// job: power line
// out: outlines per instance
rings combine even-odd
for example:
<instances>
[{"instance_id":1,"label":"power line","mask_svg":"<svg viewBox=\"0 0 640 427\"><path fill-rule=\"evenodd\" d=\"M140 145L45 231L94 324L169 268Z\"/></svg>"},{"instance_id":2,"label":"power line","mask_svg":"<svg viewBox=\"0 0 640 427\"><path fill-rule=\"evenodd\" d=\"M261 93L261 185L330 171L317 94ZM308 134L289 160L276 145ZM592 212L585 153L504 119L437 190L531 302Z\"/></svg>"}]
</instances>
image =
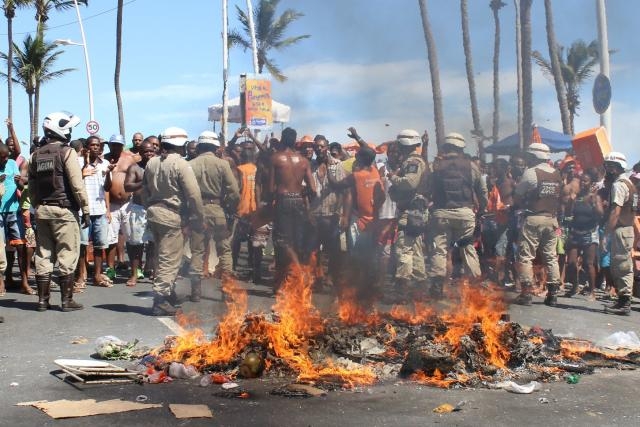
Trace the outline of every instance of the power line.
<instances>
[{"instance_id":1,"label":"power line","mask_svg":"<svg viewBox=\"0 0 640 427\"><path fill-rule=\"evenodd\" d=\"M100 12L96 14L81 18L85 21L92 19L97 17L111 12L117 10L117 7L116 7ZM46 27L46 31L47 30L55 29L77 24L77 20L67 23L54 26L50 27ZM26 32L14 32L13 35L19 35L32 34L37 31L28 31ZM123 7L137 1L138 0L128 0L127 2L123 3ZM4 36L9 35L6 33L0 33L0 35Z\"/></svg>"}]
</instances>

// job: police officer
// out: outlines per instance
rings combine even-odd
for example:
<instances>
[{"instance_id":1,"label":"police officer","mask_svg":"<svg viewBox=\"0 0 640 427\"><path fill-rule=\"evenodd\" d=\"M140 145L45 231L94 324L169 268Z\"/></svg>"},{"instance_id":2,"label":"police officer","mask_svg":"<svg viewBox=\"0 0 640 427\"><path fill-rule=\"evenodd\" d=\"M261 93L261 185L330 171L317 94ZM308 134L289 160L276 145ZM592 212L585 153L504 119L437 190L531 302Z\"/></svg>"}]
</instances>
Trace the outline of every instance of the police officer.
<instances>
[{"instance_id":1,"label":"police officer","mask_svg":"<svg viewBox=\"0 0 640 427\"><path fill-rule=\"evenodd\" d=\"M191 166L199 184L203 205L204 227L211 235L215 243L216 251L219 261L218 268L224 277L232 272L232 261L230 241L231 233L225 215L225 210L234 215L240 198L237 181L232 172L229 162L216 156L216 152L220 147L220 143L216 134L210 131L204 131L198 138L196 148L199 155L189 162ZM196 302L200 301L201 295L201 283L205 250L205 233L191 233L191 251L192 255L190 268L191 286L191 301Z\"/></svg>"},{"instance_id":2,"label":"police officer","mask_svg":"<svg viewBox=\"0 0 640 427\"><path fill-rule=\"evenodd\" d=\"M73 301L73 285L74 273L79 256L80 244L80 230L78 224L78 210L82 210L82 227L89 226L89 212L88 199L77 157L76 151L67 145L71 139L72 128L80 122L79 118L68 113L56 112L46 116L43 122L44 144L33 153L29 168L29 179L32 204L36 209L38 236L38 243L35 255L36 279L39 300L36 311L45 311L50 308L50 282L54 265L57 259L59 272L58 282L61 290L63 312L83 309L83 305Z\"/></svg>"},{"instance_id":3,"label":"police officer","mask_svg":"<svg viewBox=\"0 0 640 427\"><path fill-rule=\"evenodd\" d=\"M176 311L173 287L183 258L184 238L182 227L188 225L196 232L202 232L202 201L197 181L190 164L183 158L185 144L188 138L186 131L175 126L165 129L161 137L161 155L153 158L147 163L143 180L143 196L147 210L147 224L152 233L157 250L158 268L153 284L154 300L151 313L156 316L174 315Z\"/></svg>"},{"instance_id":4,"label":"police officer","mask_svg":"<svg viewBox=\"0 0 640 427\"><path fill-rule=\"evenodd\" d=\"M627 162L624 154L617 152L611 152L604 158L604 166L607 177L605 181L613 182L610 193L608 218L606 224L605 232L601 245L606 248L610 243L611 263L611 270L618 297L617 302L613 305L605 308L605 313L629 316L633 285L633 267L631 253L634 241L634 232L633 225L638 203L638 195L635 187L627 177L623 175L627 167Z\"/></svg>"},{"instance_id":5,"label":"police officer","mask_svg":"<svg viewBox=\"0 0 640 427\"><path fill-rule=\"evenodd\" d=\"M429 229L433 236L433 251L429 271L429 276L431 283L431 293L434 298L441 298L443 294L443 286L447 273L447 255L450 247L458 248L467 272L473 279L481 277L479 258L473 244L473 238L476 225L476 215L474 207L477 211L477 215L482 215L488 203L486 184L477 165L464 155L463 151L466 145L464 137L458 133L451 133L446 136L441 148L442 155L437 167L431 175L428 184L428 197L433 203Z\"/></svg>"},{"instance_id":6,"label":"police officer","mask_svg":"<svg viewBox=\"0 0 640 427\"><path fill-rule=\"evenodd\" d=\"M396 256L397 260L396 283L400 291L404 292L409 284L424 282L426 278L424 259L424 248L422 236L424 229L419 223L418 217L426 214L426 203L420 203L420 198L416 198L423 176L426 172L428 166L416 149L421 143L421 136L416 130L406 129L399 133L396 140L401 161L401 165L398 171L389 171L388 176L391 183L390 196L397 204L398 226L398 236L396 244ZM409 213L418 214L413 216L410 221ZM426 222L426 218L422 217L422 221Z\"/></svg>"},{"instance_id":7,"label":"police officer","mask_svg":"<svg viewBox=\"0 0 640 427\"><path fill-rule=\"evenodd\" d=\"M557 253L557 234L558 226L557 213L560 209L562 180L560 173L548 163L550 156L550 151L547 145L540 143L531 143L525 153L525 159L528 165L515 189L515 204L525 209L523 223L520 228L517 259L520 267L519 274L521 289L521 293L514 302L521 305L531 305L532 297L532 288L534 279L532 264L538 250L541 250L542 259L547 269L547 293L544 303L549 306L557 306L557 294L560 284L560 277Z\"/></svg>"}]
</instances>

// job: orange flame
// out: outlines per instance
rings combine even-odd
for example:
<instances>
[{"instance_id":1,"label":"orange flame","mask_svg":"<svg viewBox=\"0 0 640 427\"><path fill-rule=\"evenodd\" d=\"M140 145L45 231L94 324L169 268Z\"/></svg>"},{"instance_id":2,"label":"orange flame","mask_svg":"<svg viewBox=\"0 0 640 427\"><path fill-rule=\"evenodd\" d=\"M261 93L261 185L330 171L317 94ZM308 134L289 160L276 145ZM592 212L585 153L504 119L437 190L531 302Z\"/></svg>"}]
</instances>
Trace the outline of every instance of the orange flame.
<instances>
[{"instance_id":1,"label":"orange flame","mask_svg":"<svg viewBox=\"0 0 640 427\"><path fill-rule=\"evenodd\" d=\"M380 323L381 319L376 309L371 307L365 307L360 304L357 298L357 291L353 288L347 288L342 291L338 300L338 309L337 311L338 317L345 325L353 325L360 324L372 326Z\"/></svg>"},{"instance_id":2,"label":"orange flame","mask_svg":"<svg viewBox=\"0 0 640 427\"><path fill-rule=\"evenodd\" d=\"M447 378L439 369L435 369L432 376L427 375L424 371L420 370L412 374L409 378L411 380L419 383L442 388L448 388L452 385L458 383L464 383L469 379L468 376L459 374L457 379L451 378Z\"/></svg>"}]
</instances>

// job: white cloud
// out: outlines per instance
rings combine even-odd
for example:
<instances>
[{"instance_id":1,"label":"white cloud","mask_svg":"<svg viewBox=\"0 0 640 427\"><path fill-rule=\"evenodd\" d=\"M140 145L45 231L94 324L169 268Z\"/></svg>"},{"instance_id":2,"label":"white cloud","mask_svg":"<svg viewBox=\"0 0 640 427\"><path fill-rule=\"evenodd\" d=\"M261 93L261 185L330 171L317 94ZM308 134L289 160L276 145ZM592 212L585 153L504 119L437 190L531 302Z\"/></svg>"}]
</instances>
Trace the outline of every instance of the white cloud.
<instances>
[{"instance_id":1,"label":"white cloud","mask_svg":"<svg viewBox=\"0 0 640 427\"><path fill-rule=\"evenodd\" d=\"M127 102L146 101L158 101L169 100L174 103L179 102L187 102L201 100L210 100L216 95L216 91L212 85L206 85L207 84L171 84L149 89L137 90L127 90L123 91L122 96Z\"/></svg>"}]
</instances>

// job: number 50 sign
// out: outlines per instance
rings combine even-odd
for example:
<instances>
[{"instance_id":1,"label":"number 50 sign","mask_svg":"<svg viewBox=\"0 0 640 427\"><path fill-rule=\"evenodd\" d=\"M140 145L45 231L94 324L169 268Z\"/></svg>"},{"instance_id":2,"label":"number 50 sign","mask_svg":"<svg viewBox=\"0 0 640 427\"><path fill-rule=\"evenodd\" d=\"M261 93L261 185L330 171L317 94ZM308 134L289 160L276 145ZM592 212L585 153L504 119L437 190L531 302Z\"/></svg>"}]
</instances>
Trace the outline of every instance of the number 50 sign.
<instances>
[{"instance_id":1,"label":"number 50 sign","mask_svg":"<svg viewBox=\"0 0 640 427\"><path fill-rule=\"evenodd\" d=\"M92 121L87 122L86 127L87 132L91 135L93 135L97 133L99 131L100 127L98 122L94 120L90 120Z\"/></svg>"}]
</instances>

